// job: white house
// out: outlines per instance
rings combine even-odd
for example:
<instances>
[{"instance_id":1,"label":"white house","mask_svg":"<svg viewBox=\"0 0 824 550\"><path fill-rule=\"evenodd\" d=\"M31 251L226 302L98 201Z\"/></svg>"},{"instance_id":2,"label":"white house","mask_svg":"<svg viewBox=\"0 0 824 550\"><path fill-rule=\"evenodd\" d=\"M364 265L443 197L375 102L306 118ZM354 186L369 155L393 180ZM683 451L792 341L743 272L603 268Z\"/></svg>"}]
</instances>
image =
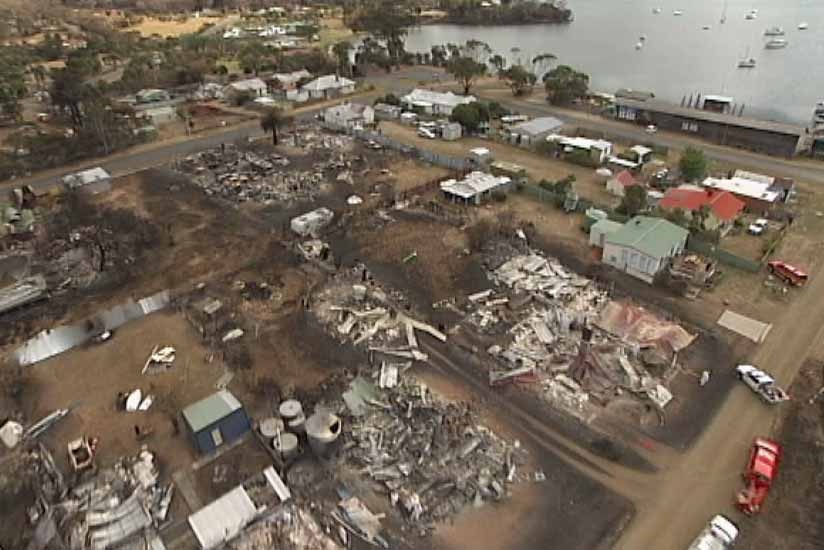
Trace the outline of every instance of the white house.
<instances>
[{"instance_id":1,"label":"white house","mask_svg":"<svg viewBox=\"0 0 824 550\"><path fill-rule=\"evenodd\" d=\"M259 78L252 78L250 79L241 80L228 84L224 89L224 95L227 97L231 97L237 94L247 92L256 97L261 97L267 94L268 88L265 82Z\"/></svg>"},{"instance_id":2,"label":"white house","mask_svg":"<svg viewBox=\"0 0 824 550\"><path fill-rule=\"evenodd\" d=\"M307 83L301 87L301 91L307 93L310 99L326 99L348 94L353 93L355 89L355 82L346 78L335 75L326 75L315 79Z\"/></svg>"},{"instance_id":3,"label":"white house","mask_svg":"<svg viewBox=\"0 0 824 550\"><path fill-rule=\"evenodd\" d=\"M112 176L100 166L64 176L62 180L65 186L72 190L80 190L91 195L110 190L111 188Z\"/></svg>"},{"instance_id":4,"label":"white house","mask_svg":"<svg viewBox=\"0 0 824 550\"><path fill-rule=\"evenodd\" d=\"M583 137L569 137L556 134L552 134L546 138L548 142L555 143L562 147L564 152L569 153L575 151L586 151L592 159L601 165L612 153L612 143L604 140L595 140Z\"/></svg>"},{"instance_id":5,"label":"white house","mask_svg":"<svg viewBox=\"0 0 824 550\"><path fill-rule=\"evenodd\" d=\"M288 73L276 73L273 75L271 80L277 82L282 90L292 90L296 88L299 81L303 79L311 78L311 73L305 69Z\"/></svg>"},{"instance_id":6,"label":"white house","mask_svg":"<svg viewBox=\"0 0 824 550\"><path fill-rule=\"evenodd\" d=\"M529 121L522 121L511 126L505 130L504 134L508 141L518 145L527 146L538 143L546 139L550 135L557 132L563 125L563 122L553 117L540 117Z\"/></svg>"},{"instance_id":7,"label":"white house","mask_svg":"<svg viewBox=\"0 0 824 550\"><path fill-rule=\"evenodd\" d=\"M374 123L375 117L375 112L372 106L354 103L345 103L327 108L323 113L323 120L329 123L347 127L369 125Z\"/></svg>"},{"instance_id":8,"label":"white house","mask_svg":"<svg viewBox=\"0 0 824 550\"><path fill-rule=\"evenodd\" d=\"M606 233L603 238L598 237L603 244L602 262L648 283L652 284L657 274L667 267L669 260L684 251L689 234L687 230L664 219L636 215L619 229Z\"/></svg>"},{"instance_id":9,"label":"white house","mask_svg":"<svg viewBox=\"0 0 824 550\"><path fill-rule=\"evenodd\" d=\"M443 93L429 90L416 88L411 92L401 98L401 102L404 108L414 111L416 110L424 112L425 114L450 116L452 113L453 109L459 105L474 103L477 99L473 96L460 96L450 92Z\"/></svg>"},{"instance_id":10,"label":"white house","mask_svg":"<svg viewBox=\"0 0 824 550\"><path fill-rule=\"evenodd\" d=\"M503 176L496 176L482 172L476 171L470 173L462 180L449 179L441 182L440 187L446 198L454 202L458 202L466 204L480 204L483 198L489 195L493 190L505 188L511 181L510 177Z\"/></svg>"}]
</instances>

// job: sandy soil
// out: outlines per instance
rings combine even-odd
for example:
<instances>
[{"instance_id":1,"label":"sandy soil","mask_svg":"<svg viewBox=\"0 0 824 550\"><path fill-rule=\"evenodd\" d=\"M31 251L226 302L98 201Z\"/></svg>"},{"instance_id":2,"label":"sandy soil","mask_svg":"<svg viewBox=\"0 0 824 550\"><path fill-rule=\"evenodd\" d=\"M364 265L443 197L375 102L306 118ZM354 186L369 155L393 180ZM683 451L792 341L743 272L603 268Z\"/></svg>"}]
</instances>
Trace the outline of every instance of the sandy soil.
<instances>
[{"instance_id":1,"label":"sandy soil","mask_svg":"<svg viewBox=\"0 0 824 550\"><path fill-rule=\"evenodd\" d=\"M177 434L171 421L183 407L214 392L213 384L225 370L218 360L209 364L207 351L202 347L199 335L183 317L174 313L160 312L126 325L116 332L112 339L102 344L81 347L31 367L28 373L32 391L25 401L29 418L39 418L58 408L72 407L70 415L47 434L46 439L58 460L63 463L67 442L83 435L100 438L98 460L101 465L109 464L121 456L135 454L144 442L157 450L160 464L172 471L190 462L194 455L185 439ZM142 375L141 370L154 345L173 345L177 351L175 365L165 373L154 375ZM146 412L127 413L116 409L117 393L130 391L137 388L156 397L154 405ZM144 431L152 428L154 435L144 441L137 441L134 430L136 424Z\"/></svg>"},{"instance_id":2,"label":"sandy soil","mask_svg":"<svg viewBox=\"0 0 824 550\"><path fill-rule=\"evenodd\" d=\"M177 37L186 34L196 33L203 29L207 24L227 24L238 19L238 15L233 15L228 17L209 17L205 16L197 18L193 17L186 18L185 20L177 20L161 21L160 19L146 16L140 23L127 29L127 31L136 31L142 36L147 37L158 35L162 37Z\"/></svg>"}]
</instances>

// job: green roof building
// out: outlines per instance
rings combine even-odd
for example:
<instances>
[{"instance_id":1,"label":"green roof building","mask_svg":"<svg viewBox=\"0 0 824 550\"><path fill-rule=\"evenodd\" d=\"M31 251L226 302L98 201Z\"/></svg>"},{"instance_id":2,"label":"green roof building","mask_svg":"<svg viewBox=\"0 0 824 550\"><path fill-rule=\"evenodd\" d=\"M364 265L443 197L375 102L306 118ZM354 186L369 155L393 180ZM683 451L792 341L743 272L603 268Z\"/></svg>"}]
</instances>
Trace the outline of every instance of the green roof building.
<instances>
[{"instance_id":1,"label":"green roof building","mask_svg":"<svg viewBox=\"0 0 824 550\"><path fill-rule=\"evenodd\" d=\"M605 236L602 262L625 272L650 284L654 281L656 275L668 265L671 258L681 253L685 248L689 232L685 229L664 219L644 216L635 216L619 229Z\"/></svg>"},{"instance_id":2,"label":"green roof building","mask_svg":"<svg viewBox=\"0 0 824 550\"><path fill-rule=\"evenodd\" d=\"M201 453L210 453L224 444L234 441L250 430L250 421L242 405L233 394L226 390L221 390L185 408L182 413L190 439L197 450Z\"/></svg>"}]
</instances>

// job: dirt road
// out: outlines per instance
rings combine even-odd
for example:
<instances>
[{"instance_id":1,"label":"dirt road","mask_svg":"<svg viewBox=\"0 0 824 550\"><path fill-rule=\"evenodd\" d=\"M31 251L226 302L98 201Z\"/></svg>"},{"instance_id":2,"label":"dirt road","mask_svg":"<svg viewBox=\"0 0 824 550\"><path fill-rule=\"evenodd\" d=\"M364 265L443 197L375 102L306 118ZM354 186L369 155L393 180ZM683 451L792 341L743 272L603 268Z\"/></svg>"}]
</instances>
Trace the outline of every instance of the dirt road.
<instances>
[{"instance_id":1,"label":"dirt road","mask_svg":"<svg viewBox=\"0 0 824 550\"><path fill-rule=\"evenodd\" d=\"M733 501L753 438L758 435L771 435L779 412L760 402L751 391L742 385L733 391L715 418L694 446L670 465L659 465L661 472L655 476L654 490L646 497L635 500L638 513L616 548L627 550L660 549L684 549L713 513L726 513L745 530L749 520L733 509ZM774 328L766 341L753 355L752 362L772 372L781 384L789 384L824 333L824 312L820 297L824 295L824 276L813 277L810 284L775 323Z\"/></svg>"}]
</instances>

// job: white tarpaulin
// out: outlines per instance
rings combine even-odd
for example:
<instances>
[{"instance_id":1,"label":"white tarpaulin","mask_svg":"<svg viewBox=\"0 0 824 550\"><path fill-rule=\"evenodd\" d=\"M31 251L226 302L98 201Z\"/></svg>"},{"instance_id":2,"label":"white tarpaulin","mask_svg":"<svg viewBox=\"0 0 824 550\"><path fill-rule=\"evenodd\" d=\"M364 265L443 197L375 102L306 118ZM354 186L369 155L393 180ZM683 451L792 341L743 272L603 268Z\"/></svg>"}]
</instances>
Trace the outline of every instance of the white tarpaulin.
<instances>
[{"instance_id":1,"label":"white tarpaulin","mask_svg":"<svg viewBox=\"0 0 824 550\"><path fill-rule=\"evenodd\" d=\"M252 500L242 486L238 486L193 514L189 516L188 521L200 544L202 549L206 550L217 547L236 536L255 518L257 512Z\"/></svg>"},{"instance_id":2,"label":"white tarpaulin","mask_svg":"<svg viewBox=\"0 0 824 550\"><path fill-rule=\"evenodd\" d=\"M762 343L765 339L772 328L771 324L761 322L744 316L726 309L717 322L721 326L739 334L757 343Z\"/></svg>"}]
</instances>

